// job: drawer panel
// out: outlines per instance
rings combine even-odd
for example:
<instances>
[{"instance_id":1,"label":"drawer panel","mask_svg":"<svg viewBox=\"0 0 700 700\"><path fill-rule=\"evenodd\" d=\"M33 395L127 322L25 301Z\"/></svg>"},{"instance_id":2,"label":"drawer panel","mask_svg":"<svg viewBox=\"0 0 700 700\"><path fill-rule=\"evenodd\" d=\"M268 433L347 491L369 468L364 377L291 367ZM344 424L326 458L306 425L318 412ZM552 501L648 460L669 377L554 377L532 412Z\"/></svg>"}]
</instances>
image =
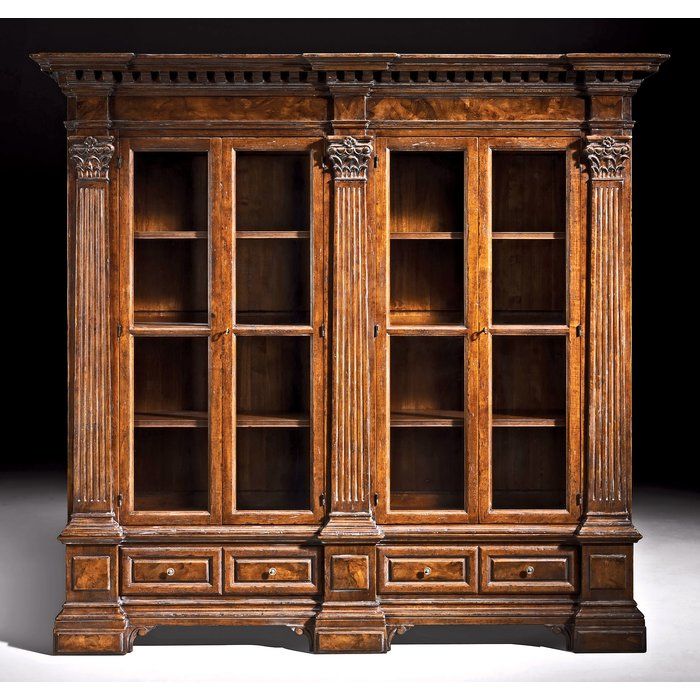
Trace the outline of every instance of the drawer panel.
<instances>
[{"instance_id":1,"label":"drawer panel","mask_svg":"<svg viewBox=\"0 0 700 700\"><path fill-rule=\"evenodd\" d=\"M247 546L224 548L225 575L224 592L230 594L274 595L279 594L314 594L319 592L318 577L318 567L319 551L317 547L287 546L259 547Z\"/></svg>"},{"instance_id":2,"label":"drawer panel","mask_svg":"<svg viewBox=\"0 0 700 700\"><path fill-rule=\"evenodd\" d=\"M417 546L389 546L379 548L379 591L385 593L475 593L477 577L477 547L446 546L429 548Z\"/></svg>"},{"instance_id":3,"label":"drawer panel","mask_svg":"<svg viewBox=\"0 0 700 700\"><path fill-rule=\"evenodd\" d=\"M487 593L576 593L578 585L576 549L570 547L564 547L553 545L541 546L489 546L481 548L481 591Z\"/></svg>"},{"instance_id":4,"label":"drawer panel","mask_svg":"<svg viewBox=\"0 0 700 700\"><path fill-rule=\"evenodd\" d=\"M144 547L126 547L121 550L122 594L219 594L221 590L221 549L200 547L170 547L166 548Z\"/></svg>"}]
</instances>

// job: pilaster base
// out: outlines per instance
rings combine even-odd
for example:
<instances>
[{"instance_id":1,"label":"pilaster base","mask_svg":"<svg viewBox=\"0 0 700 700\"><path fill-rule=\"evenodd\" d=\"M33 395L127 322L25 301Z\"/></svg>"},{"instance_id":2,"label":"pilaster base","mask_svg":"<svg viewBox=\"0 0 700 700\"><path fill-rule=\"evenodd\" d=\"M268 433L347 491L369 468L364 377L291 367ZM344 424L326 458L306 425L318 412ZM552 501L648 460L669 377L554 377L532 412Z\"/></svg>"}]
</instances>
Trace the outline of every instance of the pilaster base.
<instances>
[{"instance_id":1,"label":"pilaster base","mask_svg":"<svg viewBox=\"0 0 700 700\"><path fill-rule=\"evenodd\" d=\"M341 543L346 544L373 544L382 539L383 533L370 513L366 512L353 513L349 512L336 512L331 515L319 534L319 539L325 544Z\"/></svg>"},{"instance_id":2,"label":"pilaster base","mask_svg":"<svg viewBox=\"0 0 700 700\"><path fill-rule=\"evenodd\" d=\"M643 537L632 523L629 517L622 517L604 513L588 513L577 532L577 540L584 542L637 542Z\"/></svg>"},{"instance_id":3,"label":"pilaster base","mask_svg":"<svg viewBox=\"0 0 700 700\"><path fill-rule=\"evenodd\" d=\"M386 653L389 649L389 636L384 613L375 603L366 605L358 604L349 605L339 604L324 604L323 608L316 618L313 636L313 651L319 653Z\"/></svg>"},{"instance_id":4,"label":"pilaster base","mask_svg":"<svg viewBox=\"0 0 700 700\"><path fill-rule=\"evenodd\" d=\"M58 538L63 544L75 543L79 544L87 541L91 544L119 544L123 538L123 531L113 512L98 512L88 513L73 513L68 523Z\"/></svg>"},{"instance_id":5,"label":"pilaster base","mask_svg":"<svg viewBox=\"0 0 700 700\"><path fill-rule=\"evenodd\" d=\"M54 626L54 652L58 654L126 654L131 650L137 629L130 629L127 616L119 603L76 603L66 602L57 617Z\"/></svg>"},{"instance_id":6,"label":"pilaster base","mask_svg":"<svg viewBox=\"0 0 700 700\"><path fill-rule=\"evenodd\" d=\"M571 626L570 644L571 650L577 653L614 652L629 653L646 653L646 630L644 617L634 602L598 601L600 602L582 602Z\"/></svg>"}]
</instances>

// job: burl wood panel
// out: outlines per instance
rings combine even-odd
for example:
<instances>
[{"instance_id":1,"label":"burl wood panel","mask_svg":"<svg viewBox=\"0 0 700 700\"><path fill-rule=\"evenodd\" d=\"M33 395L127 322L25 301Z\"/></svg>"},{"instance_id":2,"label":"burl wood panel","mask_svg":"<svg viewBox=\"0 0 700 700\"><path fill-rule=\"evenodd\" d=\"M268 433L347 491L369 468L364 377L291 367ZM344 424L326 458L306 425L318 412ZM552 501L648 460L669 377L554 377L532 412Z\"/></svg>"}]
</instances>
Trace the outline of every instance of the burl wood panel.
<instances>
[{"instance_id":1,"label":"burl wood panel","mask_svg":"<svg viewBox=\"0 0 700 700\"><path fill-rule=\"evenodd\" d=\"M104 602L115 599L118 593L118 578L117 547L113 545L69 545L66 549L66 587L68 600L86 602Z\"/></svg>"},{"instance_id":2,"label":"burl wood panel","mask_svg":"<svg viewBox=\"0 0 700 700\"><path fill-rule=\"evenodd\" d=\"M368 590L370 578L369 563L369 557L365 555L335 554L330 556L330 570L331 574L330 583L331 588L334 592L357 591L363 591Z\"/></svg>"},{"instance_id":3,"label":"burl wood panel","mask_svg":"<svg viewBox=\"0 0 700 700\"><path fill-rule=\"evenodd\" d=\"M477 98L369 98L368 103L368 114L372 120L397 120L406 121L417 120L472 121L512 121L563 120L582 121L585 117L585 104L583 100L569 97L540 97L491 99Z\"/></svg>"},{"instance_id":4,"label":"burl wood panel","mask_svg":"<svg viewBox=\"0 0 700 700\"><path fill-rule=\"evenodd\" d=\"M327 100L291 96L258 98L244 97L235 98L210 96L206 97L145 97L119 96L114 102L113 119L123 121L210 121L268 121L281 122L289 120L299 122L311 122L325 120L327 116Z\"/></svg>"}]
</instances>

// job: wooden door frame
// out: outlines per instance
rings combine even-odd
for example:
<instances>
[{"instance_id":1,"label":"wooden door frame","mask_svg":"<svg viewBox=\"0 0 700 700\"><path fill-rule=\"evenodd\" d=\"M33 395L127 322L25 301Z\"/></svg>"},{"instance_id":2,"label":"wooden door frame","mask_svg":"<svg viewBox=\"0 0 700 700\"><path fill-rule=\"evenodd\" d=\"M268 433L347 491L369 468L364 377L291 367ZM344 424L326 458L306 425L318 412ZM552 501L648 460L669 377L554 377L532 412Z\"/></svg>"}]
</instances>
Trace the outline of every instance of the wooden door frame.
<instances>
[{"instance_id":1,"label":"wooden door frame","mask_svg":"<svg viewBox=\"0 0 700 700\"><path fill-rule=\"evenodd\" d=\"M481 213L479 232L479 300L480 316L476 327L490 330L477 336L479 368L479 521L486 523L531 523L552 524L577 522L581 515L581 493L583 462L583 397L584 363L583 322L585 307L585 278L586 228L583 177L580 166L580 137L533 137L499 137L479 138L479 209ZM509 151L566 152L566 217L567 305L566 323L560 328L545 330L530 335L558 335L566 338L567 398L566 416L567 476L566 508L559 510L492 509L491 503L491 351L493 327L491 322L491 156L494 150Z\"/></svg>"},{"instance_id":2,"label":"wooden door frame","mask_svg":"<svg viewBox=\"0 0 700 700\"><path fill-rule=\"evenodd\" d=\"M123 330L119 339L119 376L117 421L120 507L119 512L120 521L126 525L153 524L208 525L221 523L221 396L222 364L221 345L216 343L219 328L215 321L220 312L217 300L221 297L218 288L220 256L215 253L220 247L220 218L217 210L215 193L221 180L221 139L202 137L134 137L119 139L119 185L120 199L118 232L119 246L119 324ZM133 400L134 342L135 332L133 318L133 262L134 152L206 152L208 156L208 222L209 234L208 257L208 283L209 321L204 328L188 335L208 338L209 419L208 423L209 511L138 511L134 509L133 444ZM160 333L148 333L152 337L180 337L164 331Z\"/></svg>"},{"instance_id":3,"label":"wooden door frame","mask_svg":"<svg viewBox=\"0 0 700 700\"><path fill-rule=\"evenodd\" d=\"M377 485L378 500L374 510L379 524L445 523L476 523L478 517L477 424L477 400L478 360L469 336L478 320L478 285L477 267L479 222L478 199L478 145L476 137L378 137L376 143L377 166L374 172L375 214L376 266L374 272L378 331L375 355L376 361L375 420L376 443L373 480ZM450 335L464 338L464 449L463 453L465 510L411 510L391 511L390 506L390 441L389 344L391 335L409 335L408 331L389 327L390 292L389 275L390 235L389 226L390 150L464 152L463 221L464 230L463 271L464 327L435 329L434 335Z\"/></svg>"},{"instance_id":4,"label":"wooden door frame","mask_svg":"<svg viewBox=\"0 0 700 700\"><path fill-rule=\"evenodd\" d=\"M324 141L319 137L271 137L227 137L222 140L222 190L223 194L222 237L229 252L227 278L230 282L223 304L227 327L234 331L225 338L223 368L230 367L231 371L223 373L223 411L222 444L223 499L222 518L224 524L290 525L320 523L326 515L327 421L328 326L329 284L328 215L330 179L323 167ZM240 326L235 325L235 264L236 256L235 193L235 155L237 151L307 151L309 155L310 179L309 205L311 214L310 221L310 325L276 330L254 325ZM236 426L235 341L237 336L268 336L273 335L309 337L311 357L309 383L310 387L310 510L235 510L236 478L235 458L236 452Z\"/></svg>"}]
</instances>

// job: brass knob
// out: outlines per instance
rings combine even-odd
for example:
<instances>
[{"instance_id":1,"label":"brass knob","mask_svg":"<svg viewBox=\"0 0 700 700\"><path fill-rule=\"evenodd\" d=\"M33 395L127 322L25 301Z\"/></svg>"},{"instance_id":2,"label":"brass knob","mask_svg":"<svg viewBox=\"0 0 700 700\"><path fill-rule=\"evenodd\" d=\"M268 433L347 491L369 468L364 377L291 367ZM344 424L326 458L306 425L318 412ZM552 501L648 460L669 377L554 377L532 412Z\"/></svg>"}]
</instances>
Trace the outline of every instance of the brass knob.
<instances>
[{"instance_id":1,"label":"brass knob","mask_svg":"<svg viewBox=\"0 0 700 700\"><path fill-rule=\"evenodd\" d=\"M431 567L427 566L423 568L423 573L425 576L429 576L431 573L432 572Z\"/></svg>"},{"instance_id":2,"label":"brass knob","mask_svg":"<svg viewBox=\"0 0 700 700\"><path fill-rule=\"evenodd\" d=\"M527 567L525 571L526 575L530 576L530 575L534 574L535 568L531 565Z\"/></svg>"},{"instance_id":3,"label":"brass knob","mask_svg":"<svg viewBox=\"0 0 700 700\"><path fill-rule=\"evenodd\" d=\"M166 571L167 576L173 576L175 573L175 569L171 567L168 567Z\"/></svg>"},{"instance_id":4,"label":"brass knob","mask_svg":"<svg viewBox=\"0 0 700 700\"><path fill-rule=\"evenodd\" d=\"M276 568L275 567L271 567L268 571L269 576L275 576L277 572Z\"/></svg>"}]
</instances>

